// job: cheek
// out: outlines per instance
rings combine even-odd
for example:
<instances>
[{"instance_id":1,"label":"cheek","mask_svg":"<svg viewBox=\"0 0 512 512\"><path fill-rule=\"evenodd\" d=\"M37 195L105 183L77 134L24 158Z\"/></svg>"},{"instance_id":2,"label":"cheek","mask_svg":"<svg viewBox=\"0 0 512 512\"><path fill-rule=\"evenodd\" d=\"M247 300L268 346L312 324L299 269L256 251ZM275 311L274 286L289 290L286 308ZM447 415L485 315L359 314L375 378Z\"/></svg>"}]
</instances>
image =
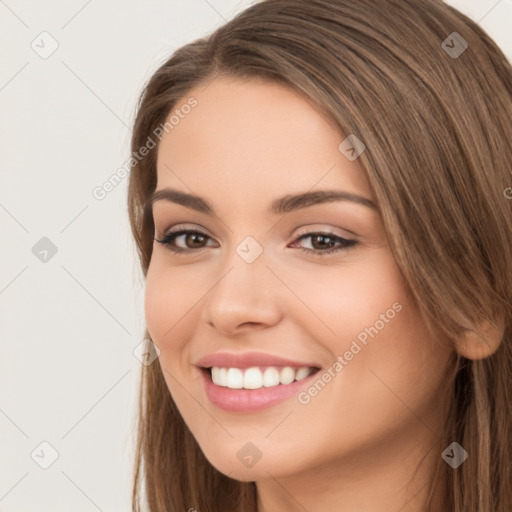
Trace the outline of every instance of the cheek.
<instances>
[{"instance_id":1,"label":"cheek","mask_svg":"<svg viewBox=\"0 0 512 512\"><path fill-rule=\"evenodd\" d=\"M159 361L166 384L182 415L187 416L187 395L182 386L188 377L187 370L190 366L190 359L187 342L197 322L197 314L198 308L193 308L201 296L200 290L195 291L195 286L191 286L183 272L170 270L167 265L162 265L156 257L152 262L147 274L144 303L146 326L152 340L160 350Z\"/></svg>"},{"instance_id":2,"label":"cheek","mask_svg":"<svg viewBox=\"0 0 512 512\"><path fill-rule=\"evenodd\" d=\"M325 438L333 438L345 431L346 439L339 442L339 450L351 449L379 436L390 434L396 428L403 428L415 419L411 409L429 424L433 403L437 403L437 392L443 381L443 376L449 352L441 352L428 335L425 324L396 264L389 255L380 254L378 258L354 266L317 273L314 278L303 282L300 295L315 314L294 315L310 333L315 333L316 340L330 351L333 362L342 356L341 366L332 369L333 377L322 391L311 394L309 422L317 429L326 431ZM333 422L325 422L325 413L331 411Z\"/></svg>"},{"instance_id":3,"label":"cheek","mask_svg":"<svg viewBox=\"0 0 512 512\"><path fill-rule=\"evenodd\" d=\"M163 341L165 333L172 325L169 313L173 311L173 302L170 294L165 292L168 288L164 276L159 275L154 266L150 265L147 275L145 291L144 303L146 326L154 342L158 345Z\"/></svg>"},{"instance_id":4,"label":"cheek","mask_svg":"<svg viewBox=\"0 0 512 512\"><path fill-rule=\"evenodd\" d=\"M198 301L200 294L196 287L191 285L185 273L181 271L174 271L161 264L156 257L151 263L147 273L144 303L146 326L153 340L163 352L176 350L180 348L176 342L186 339L186 332L195 313L194 305Z\"/></svg>"},{"instance_id":5,"label":"cheek","mask_svg":"<svg viewBox=\"0 0 512 512\"><path fill-rule=\"evenodd\" d=\"M396 311L407 293L402 277L394 261L386 250L376 251L364 258L359 258L347 266L318 268L308 279L295 278L293 288L301 302L298 306L303 307L302 301L307 306L310 312L302 316L308 324L309 330L316 326L318 340L328 345L332 352L340 353L350 341L363 331L377 322L380 328L382 322L381 315L392 317L397 316Z\"/></svg>"},{"instance_id":6,"label":"cheek","mask_svg":"<svg viewBox=\"0 0 512 512\"><path fill-rule=\"evenodd\" d=\"M296 314L304 304L298 302L295 318L302 323L302 327L327 349L334 361L340 356L344 356L346 367L341 372L346 376L336 381L347 379L367 397L390 394L378 376L408 396L413 383L414 393L429 393L429 387L435 389L442 375L447 354L440 351L428 335L424 321L392 256L387 250L375 250L366 258L357 260L354 264L336 268L319 268L310 279L295 279L294 290L307 306L309 311L302 315Z\"/></svg>"}]
</instances>

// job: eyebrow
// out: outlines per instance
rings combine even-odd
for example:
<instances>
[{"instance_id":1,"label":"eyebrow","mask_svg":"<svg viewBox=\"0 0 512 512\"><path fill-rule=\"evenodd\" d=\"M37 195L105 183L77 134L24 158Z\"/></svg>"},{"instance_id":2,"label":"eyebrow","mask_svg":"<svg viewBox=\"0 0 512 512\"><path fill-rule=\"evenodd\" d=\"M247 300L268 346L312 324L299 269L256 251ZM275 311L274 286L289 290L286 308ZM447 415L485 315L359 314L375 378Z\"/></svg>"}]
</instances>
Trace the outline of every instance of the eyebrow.
<instances>
[{"instance_id":1,"label":"eyebrow","mask_svg":"<svg viewBox=\"0 0 512 512\"><path fill-rule=\"evenodd\" d=\"M280 215L319 204L337 201L348 201L365 206L372 209L377 210L377 205L371 200L362 196L344 191L338 190L317 190L296 194L283 196L272 201L268 210L269 215ZM215 215L214 208L203 198L174 189L169 188L165 188L154 192L152 196L148 199L145 205L145 209L150 209L155 202L163 200L181 205L187 208L209 215Z\"/></svg>"}]
</instances>

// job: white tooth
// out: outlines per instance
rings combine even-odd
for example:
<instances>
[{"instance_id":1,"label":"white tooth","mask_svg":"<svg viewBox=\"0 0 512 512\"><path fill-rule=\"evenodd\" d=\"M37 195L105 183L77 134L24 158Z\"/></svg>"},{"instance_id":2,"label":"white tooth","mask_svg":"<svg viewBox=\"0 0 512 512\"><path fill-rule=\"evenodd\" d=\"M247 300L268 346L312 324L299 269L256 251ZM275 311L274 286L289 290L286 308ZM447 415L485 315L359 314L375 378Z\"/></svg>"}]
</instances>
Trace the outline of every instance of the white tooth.
<instances>
[{"instance_id":1,"label":"white tooth","mask_svg":"<svg viewBox=\"0 0 512 512\"><path fill-rule=\"evenodd\" d=\"M234 389L239 389L243 388L243 374L241 370L237 368L229 368L227 371L227 384L226 382L227 387Z\"/></svg>"},{"instance_id":2,"label":"white tooth","mask_svg":"<svg viewBox=\"0 0 512 512\"><path fill-rule=\"evenodd\" d=\"M227 369L225 368L219 368L218 375L218 385L226 387L227 385Z\"/></svg>"},{"instance_id":3,"label":"white tooth","mask_svg":"<svg viewBox=\"0 0 512 512\"><path fill-rule=\"evenodd\" d=\"M294 380L299 381L307 377L312 373L312 369L308 367L297 368L285 367L280 371L275 367L267 367L262 373L258 366L246 369L217 367L211 367L211 379L216 385L235 389L251 389L255 390L264 387L274 387L280 384L284 385L291 384Z\"/></svg>"},{"instance_id":4,"label":"white tooth","mask_svg":"<svg viewBox=\"0 0 512 512\"><path fill-rule=\"evenodd\" d=\"M252 367L245 370L243 382L243 387L247 389L257 389L261 388L263 384L262 379L263 381L261 370L257 367Z\"/></svg>"},{"instance_id":5,"label":"white tooth","mask_svg":"<svg viewBox=\"0 0 512 512\"><path fill-rule=\"evenodd\" d=\"M295 378L295 371L293 368L289 367L284 367L281 371L279 376L280 382L281 384L285 385L289 384L293 382Z\"/></svg>"},{"instance_id":6,"label":"white tooth","mask_svg":"<svg viewBox=\"0 0 512 512\"><path fill-rule=\"evenodd\" d=\"M219 380L219 372L220 368L218 367L212 367L211 370L211 377L214 384L219 385L220 385Z\"/></svg>"},{"instance_id":7,"label":"white tooth","mask_svg":"<svg viewBox=\"0 0 512 512\"><path fill-rule=\"evenodd\" d=\"M279 377L279 373L276 367L269 367L264 370L262 382L264 387L271 387L279 385L280 382Z\"/></svg>"},{"instance_id":8,"label":"white tooth","mask_svg":"<svg viewBox=\"0 0 512 512\"><path fill-rule=\"evenodd\" d=\"M304 368L300 368L296 371L295 380L298 381L302 380L305 378L310 375L310 368L308 368L302 367Z\"/></svg>"}]
</instances>

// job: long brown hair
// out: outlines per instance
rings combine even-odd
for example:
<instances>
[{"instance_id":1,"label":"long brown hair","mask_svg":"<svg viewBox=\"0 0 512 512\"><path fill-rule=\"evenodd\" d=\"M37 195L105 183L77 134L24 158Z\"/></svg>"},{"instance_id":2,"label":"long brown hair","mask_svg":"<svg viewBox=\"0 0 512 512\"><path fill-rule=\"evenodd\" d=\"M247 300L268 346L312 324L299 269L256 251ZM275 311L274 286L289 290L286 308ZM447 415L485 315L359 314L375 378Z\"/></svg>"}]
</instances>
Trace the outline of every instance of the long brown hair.
<instances>
[{"instance_id":1,"label":"long brown hair","mask_svg":"<svg viewBox=\"0 0 512 512\"><path fill-rule=\"evenodd\" d=\"M505 331L498 350L491 356L475 361L456 355L453 376L446 384L451 406L443 436L443 447L456 440L470 455L458 469L451 469L440 456L429 496L442 481L447 488L445 511L509 512L512 508L512 185L512 67L498 46L474 21L438 0L266 0L256 3L210 34L178 49L151 77L140 96L131 145L136 153L192 89L222 75L279 82L315 101L345 134L355 134L367 147L359 158L374 192L393 254L436 342L451 343L477 321L504 318ZM132 510L141 511L143 494L150 512L197 510L201 512L257 511L255 482L238 482L220 473L206 459L173 403L158 359L150 366L142 366ZM151 212L143 207L156 186L156 148L134 165L129 178L128 207L131 226L145 277L152 254L154 228Z\"/></svg>"}]
</instances>

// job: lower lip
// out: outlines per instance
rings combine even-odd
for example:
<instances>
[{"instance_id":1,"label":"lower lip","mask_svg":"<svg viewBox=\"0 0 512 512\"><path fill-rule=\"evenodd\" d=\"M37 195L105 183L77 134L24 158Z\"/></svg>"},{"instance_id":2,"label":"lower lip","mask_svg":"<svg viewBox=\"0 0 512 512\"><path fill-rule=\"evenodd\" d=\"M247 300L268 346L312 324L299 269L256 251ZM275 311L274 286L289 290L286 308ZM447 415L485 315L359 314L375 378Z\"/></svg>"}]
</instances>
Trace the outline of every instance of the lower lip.
<instances>
[{"instance_id":1,"label":"lower lip","mask_svg":"<svg viewBox=\"0 0 512 512\"><path fill-rule=\"evenodd\" d=\"M287 385L279 385L272 387L263 387L259 389L252 390L248 389L234 389L214 384L210 377L208 371L200 370L204 384L206 393L210 401L216 406L224 410L234 412L251 412L267 408L284 401L292 396L297 394L318 372L318 371L299 381L295 381Z\"/></svg>"}]
</instances>

